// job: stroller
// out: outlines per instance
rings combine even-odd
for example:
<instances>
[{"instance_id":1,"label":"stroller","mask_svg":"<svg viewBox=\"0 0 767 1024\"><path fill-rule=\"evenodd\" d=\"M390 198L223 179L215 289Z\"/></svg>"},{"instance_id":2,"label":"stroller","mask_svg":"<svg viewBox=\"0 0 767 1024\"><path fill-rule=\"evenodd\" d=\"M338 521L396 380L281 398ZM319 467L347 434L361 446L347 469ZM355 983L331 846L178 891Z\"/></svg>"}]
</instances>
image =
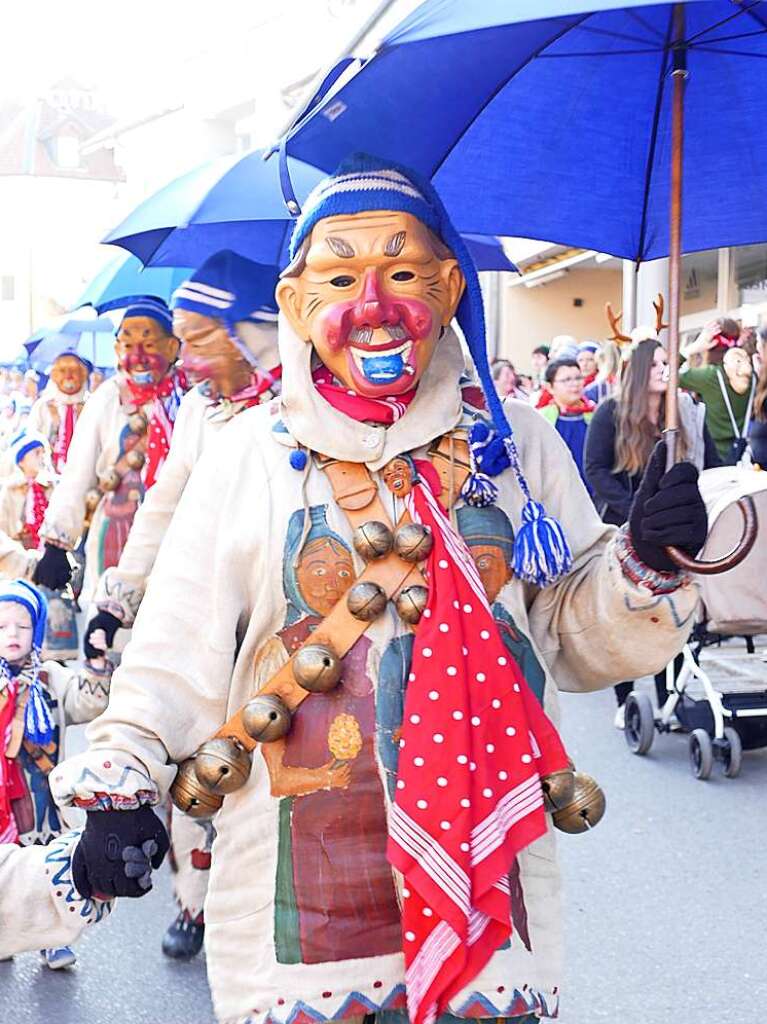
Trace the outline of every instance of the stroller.
<instances>
[{"instance_id":1,"label":"stroller","mask_svg":"<svg viewBox=\"0 0 767 1024\"><path fill-rule=\"evenodd\" d=\"M688 734L689 756L694 776L702 781L710 777L715 760L721 762L724 776L732 779L740 773L743 751L767 747L767 647L758 647L754 639L767 632L767 545L758 540L742 563L723 575L697 577L702 593L695 626L681 656L666 667L667 700L656 713L649 695L633 690L626 701L624 734L629 748L639 756L649 752L656 732L681 731ZM767 529L767 472L735 467L723 467L702 472L698 482L708 511L710 533L701 556L707 560L723 555L733 547L741 534L742 520L735 503L742 495L751 494L755 502L760 530Z\"/></svg>"}]
</instances>

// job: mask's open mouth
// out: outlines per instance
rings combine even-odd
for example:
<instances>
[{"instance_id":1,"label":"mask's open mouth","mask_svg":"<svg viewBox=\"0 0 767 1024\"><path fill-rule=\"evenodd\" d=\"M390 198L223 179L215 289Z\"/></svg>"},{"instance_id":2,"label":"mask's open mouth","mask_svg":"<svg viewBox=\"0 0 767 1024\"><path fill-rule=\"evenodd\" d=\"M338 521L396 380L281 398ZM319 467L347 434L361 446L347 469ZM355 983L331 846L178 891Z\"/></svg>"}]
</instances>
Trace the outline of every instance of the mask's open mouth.
<instances>
[{"instance_id":1,"label":"mask's open mouth","mask_svg":"<svg viewBox=\"0 0 767 1024\"><path fill-rule=\"evenodd\" d=\"M405 374L414 375L415 370L410 361L413 348L413 341L408 341L403 344L383 351L374 351L353 346L349 350L357 370L368 383L375 385L384 385L398 380Z\"/></svg>"},{"instance_id":2,"label":"mask's open mouth","mask_svg":"<svg viewBox=\"0 0 767 1024\"><path fill-rule=\"evenodd\" d=\"M145 385L153 383L153 375L151 370L130 370L130 376L133 382L140 385Z\"/></svg>"}]
</instances>

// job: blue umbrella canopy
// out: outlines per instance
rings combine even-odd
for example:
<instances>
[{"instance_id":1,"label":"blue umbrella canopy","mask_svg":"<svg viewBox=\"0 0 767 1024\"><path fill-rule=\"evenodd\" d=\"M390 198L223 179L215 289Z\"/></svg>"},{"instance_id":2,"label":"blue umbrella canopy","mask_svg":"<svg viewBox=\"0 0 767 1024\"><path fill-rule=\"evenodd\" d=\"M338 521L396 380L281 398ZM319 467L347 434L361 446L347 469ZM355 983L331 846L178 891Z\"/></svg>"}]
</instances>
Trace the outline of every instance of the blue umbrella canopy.
<instances>
[{"instance_id":1,"label":"blue umbrella canopy","mask_svg":"<svg viewBox=\"0 0 767 1024\"><path fill-rule=\"evenodd\" d=\"M60 356L70 352L79 356L93 365L104 367L114 367L116 362L114 350L115 330L113 322L107 317L99 317L95 319L84 319L70 318L48 328L42 328L30 336L24 344L30 365L35 369L44 371Z\"/></svg>"},{"instance_id":2,"label":"blue umbrella canopy","mask_svg":"<svg viewBox=\"0 0 767 1024\"><path fill-rule=\"evenodd\" d=\"M138 294L160 294L148 288L152 275L181 274L184 281L191 272L165 269L181 265L197 267L216 252L226 248L255 261L278 268L287 264L287 249L294 221L284 202L277 160L264 161L262 150L247 155L214 160L177 179L150 197L103 240L119 246L132 253L123 267L107 268L93 281L77 304L89 303L101 311L126 305L116 300L134 278L147 290ZM479 270L515 270L497 238L480 236L466 238ZM302 200L324 176L324 172L299 161L288 160L291 182ZM141 261L150 265L140 273Z\"/></svg>"},{"instance_id":3,"label":"blue umbrella canopy","mask_svg":"<svg viewBox=\"0 0 767 1024\"><path fill-rule=\"evenodd\" d=\"M78 299L73 309L91 305L99 313L125 307L138 298L144 296L158 297L169 305L173 293L183 281L187 280L193 271L188 267L178 267L145 268L137 257L129 253L123 253L111 259L92 280Z\"/></svg>"},{"instance_id":4,"label":"blue umbrella canopy","mask_svg":"<svg viewBox=\"0 0 767 1024\"><path fill-rule=\"evenodd\" d=\"M767 4L762 0L687 0L686 4L616 3L609 0L477 0L428 0L391 32L370 60L345 75L287 137L287 153L329 171L353 151L365 151L409 166L433 179L459 231L540 238L642 261L668 255L669 248L672 70L686 70L683 251L752 243L767 239L767 166L755 147L744 146L767 103ZM675 39L674 8L683 7L683 37Z\"/></svg>"},{"instance_id":5,"label":"blue umbrella canopy","mask_svg":"<svg viewBox=\"0 0 767 1024\"><path fill-rule=\"evenodd\" d=\"M281 265L294 221L285 206L276 161L265 162L262 151L253 151L245 155L230 156L211 161L176 179L149 198L103 239L106 243L118 245L137 256L142 263L157 267L200 266L209 255L226 248L259 263ZM304 199L324 173L299 161L289 160L290 174L297 193Z\"/></svg>"}]
</instances>

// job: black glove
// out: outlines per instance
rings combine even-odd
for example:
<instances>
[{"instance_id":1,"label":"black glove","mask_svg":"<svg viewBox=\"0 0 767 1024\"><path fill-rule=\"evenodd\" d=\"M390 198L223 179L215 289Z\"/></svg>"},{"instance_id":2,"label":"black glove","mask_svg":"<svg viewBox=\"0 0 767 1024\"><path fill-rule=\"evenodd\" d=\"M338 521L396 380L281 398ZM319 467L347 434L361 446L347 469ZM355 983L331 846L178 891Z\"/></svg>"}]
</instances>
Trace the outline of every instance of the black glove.
<instances>
[{"instance_id":1,"label":"black glove","mask_svg":"<svg viewBox=\"0 0 767 1024\"><path fill-rule=\"evenodd\" d=\"M75 849L72 865L72 877L75 886L82 896L110 899L116 896L140 897L152 888L151 870L159 868L169 848L168 835L161 821L147 804L135 810L90 811L87 815L87 823Z\"/></svg>"},{"instance_id":2,"label":"black glove","mask_svg":"<svg viewBox=\"0 0 767 1024\"><path fill-rule=\"evenodd\" d=\"M666 473L666 443L660 440L655 447L632 505L629 518L629 528L633 546L640 560L655 571L669 572L679 570L664 551L666 546L677 546L694 558L704 545L708 529L707 512L697 484L698 469L689 462L677 463Z\"/></svg>"},{"instance_id":3,"label":"black glove","mask_svg":"<svg viewBox=\"0 0 767 1024\"><path fill-rule=\"evenodd\" d=\"M103 657L105 652L93 646L90 641L92 634L98 630L104 630L106 637L107 647L111 648L116 632L123 625L117 617L106 611L101 610L88 623L85 632L83 642L83 651L87 659Z\"/></svg>"},{"instance_id":4,"label":"black glove","mask_svg":"<svg viewBox=\"0 0 767 1024\"><path fill-rule=\"evenodd\" d=\"M46 543L45 552L35 568L32 581L55 591L63 590L70 581L72 571L68 557L68 552L59 547Z\"/></svg>"}]
</instances>

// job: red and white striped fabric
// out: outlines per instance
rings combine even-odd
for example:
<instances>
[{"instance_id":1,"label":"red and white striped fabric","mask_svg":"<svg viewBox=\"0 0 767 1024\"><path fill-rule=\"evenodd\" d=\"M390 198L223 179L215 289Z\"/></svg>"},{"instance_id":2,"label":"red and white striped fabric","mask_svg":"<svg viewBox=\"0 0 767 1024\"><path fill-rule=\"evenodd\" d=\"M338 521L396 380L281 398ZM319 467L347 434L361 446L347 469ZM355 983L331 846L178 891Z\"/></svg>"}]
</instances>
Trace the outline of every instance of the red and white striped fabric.
<instances>
[{"instance_id":1,"label":"red and white striped fabric","mask_svg":"<svg viewBox=\"0 0 767 1024\"><path fill-rule=\"evenodd\" d=\"M58 403L57 410L59 417L59 423L56 440L53 449L53 464L56 472L61 473L64 467L73 435L76 421L76 414L75 405L71 403Z\"/></svg>"},{"instance_id":2,"label":"red and white striped fabric","mask_svg":"<svg viewBox=\"0 0 767 1024\"><path fill-rule=\"evenodd\" d=\"M16 791L19 770L15 760L6 757L5 752L10 742L18 688L18 682L6 674L7 668L4 663L5 687L5 701L0 709L0 768L0 843L15 843L18 839L18 831L12 808L11 800L19 795Z\"/></svg>"},{"instance_id":3,"label":"red and white striped fabric","mask_svg":"<svg viewBox=\"0 0 767 1024\"><path fill-rule=\"evenodd\" d=\"M396 795L390 818L388 853L390 863L404 875L403 937L409 1017L414 1024L430 1024L453 997L475 977L512 933L509 878L517 854L547 830L540 777L566 767L568 758L556 730L529 689L520 670L503 643L470 552L429 488L418 482L408 498L412 518L431 527L435 544L428 560L429 601L417 631L405 703Z\"/></svg>"}]
</instances>

